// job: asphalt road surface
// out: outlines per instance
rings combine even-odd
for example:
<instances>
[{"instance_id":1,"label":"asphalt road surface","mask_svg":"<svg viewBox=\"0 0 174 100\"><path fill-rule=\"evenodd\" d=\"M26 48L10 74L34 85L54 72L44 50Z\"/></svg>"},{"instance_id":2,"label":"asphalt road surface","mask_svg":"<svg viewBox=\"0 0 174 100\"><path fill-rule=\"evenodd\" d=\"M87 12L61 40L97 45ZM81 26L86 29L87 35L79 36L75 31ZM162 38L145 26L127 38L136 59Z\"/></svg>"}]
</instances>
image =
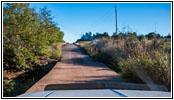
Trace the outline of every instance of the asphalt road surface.
<instances>
[{"instance_id":1,"label":"asphalt road surface","mask_svg":"<svg viewBox=\"0 0 174 100\"><path fill-rule=\"evenodd\" d=\"M25 92L39 91L54 90L60 90L87 89L99 89L112 88L131 89L135 89L141 87L143 87L140 89L144 89L148 87L144 86L146 87L140 85L140 86L134 84L128 83L128 81L122 78L121 77L119 74L109 68L105 65L104 64L92 61L92 60L82 49L75 45L71 44L66 44L66 45L62 47L62 57L61 62L59 62L53 67L49 73L42 78L29 89Z\"/></svg>"}]
</instances>

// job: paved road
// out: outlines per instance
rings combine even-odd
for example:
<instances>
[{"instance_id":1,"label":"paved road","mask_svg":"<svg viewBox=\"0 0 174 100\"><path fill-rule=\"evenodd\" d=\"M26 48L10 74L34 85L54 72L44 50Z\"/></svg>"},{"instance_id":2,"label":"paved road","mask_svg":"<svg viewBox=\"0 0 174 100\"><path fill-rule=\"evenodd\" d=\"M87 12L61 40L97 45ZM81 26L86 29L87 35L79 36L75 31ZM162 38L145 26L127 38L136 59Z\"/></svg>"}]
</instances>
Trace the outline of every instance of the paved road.
<instances>
[{"instance_id":1,"label":"paved road","mask_svg":"<svg viewBox=\"0 0 174 100\"><path fill-rule=\"evenodd\" d=\"M87 88L100 88L100 83L115 82L125 82L125 80L120 77L121 76L103 64L92 61L90 57L81 50L78 46L72 44L68 44L62 47L62 60L55 65L52 70L35 84L28 90L27 91L27 92L36 91L41 91L49 89L49 87L51 88L56 86L59 90L59 88L61 89L64 87L68 88L73 88L72 85L76 88L80 87L80 85L82 85L84 86L80 88L85 88L85 85L83 84L88 84ZM92 87L88 85L93 85Z\"/></svg>"},{"instance_id":2,"label":"paved road","mask_svg":"<svg viewBox=\"0 0 174 100\"><path fill-rule=\"evenodd\" d=\"M49 73L42 78L36 83L28 90L26 92L36 91L53 90L60 90L69 89L67 90L74 89L91 89L118 88L128 88L133 89L141 86L136 85L128 86L123 84L128 82L122 78L121 78L119 74L110 69L106 66L104 64L92 61L90 57L82 51L79 47L72 44L68 44L62 47L62 58L61 62L58 62ZM121 85L116 83L124 83Z\"/></svg>"}]
</instances>

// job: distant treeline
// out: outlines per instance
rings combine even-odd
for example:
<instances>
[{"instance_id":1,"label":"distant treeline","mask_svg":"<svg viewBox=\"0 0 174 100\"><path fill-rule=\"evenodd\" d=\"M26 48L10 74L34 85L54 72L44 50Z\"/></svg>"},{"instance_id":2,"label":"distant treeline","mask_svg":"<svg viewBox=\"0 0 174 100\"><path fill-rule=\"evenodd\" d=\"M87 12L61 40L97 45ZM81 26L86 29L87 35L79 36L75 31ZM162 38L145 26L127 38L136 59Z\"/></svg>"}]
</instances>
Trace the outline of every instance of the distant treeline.
<instances>
[{"instance_id":1,"label":"distant treeline","mask_svg":"<svg viewBox=\"0 0 174 100\"><path fill-rule=\"evenodd\" d=\"M35 65L37 60L43 57L48 55L48 47L54 43L58 42L62 42L63 40L64 33L60 31L60 28L56 26L56 22L53 22L53 18L50 12L45 8L41 8L38 14L34 8L29 8L29 4L25 3L6 3L3 9L3 63L4 69L8 69L12 70L17 69L24 69L28 68L30 69Z\"/></svg>"},{"instance_id":2,"label":"distant treeline","mask_svg":"<svg viewBox=\"0 0 174 100\"><path fill-rule=\"evenodd\" d=\"M81 36L82 37L75 42L84 41L92 41L92 40L104 37L109 37L108 33L107 32L101 33L92 34L92 32L87 32Z\"/></svg>"},{"instance_id":3,"label":"distant treeline","mask_svg":"<svg viewBox=\"0 0 174 100\"><path fill-rule=\"evenodd\" d=\"M169 34L166 36L161 36L159 33L151 32L146 35L137 35L137 33L135 32L127 32L125 33L121 32L117 34L114 33L112 36L108 36L110 35L106 32L102 33L98 33L92 34L92 32L87 32L81 36L82 37L75 42L84 41L90 41L104 37L109 37L120 38L125 37L129 35L133 35L140 39L145 38L145 37L149 39L158 38L171 38L171 35Z\"/></svg>"}]
</instances>

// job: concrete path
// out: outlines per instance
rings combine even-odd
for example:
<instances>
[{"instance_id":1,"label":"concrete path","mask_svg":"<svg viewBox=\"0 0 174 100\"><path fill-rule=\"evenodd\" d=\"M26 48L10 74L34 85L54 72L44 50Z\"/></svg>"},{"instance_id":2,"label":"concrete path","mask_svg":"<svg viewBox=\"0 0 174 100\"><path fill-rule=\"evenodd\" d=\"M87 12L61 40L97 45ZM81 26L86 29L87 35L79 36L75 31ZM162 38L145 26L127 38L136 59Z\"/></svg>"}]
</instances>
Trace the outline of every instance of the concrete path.
<instances>
[{"instance_id":1,"label":"concrete path","mask_svg":"<svg viewBox=\"0 0 174 100\"><path fill-rule=\"evenodd\" d=\"M130 86L126 85L127 83L127 81L122 78L121 78L119 74L110 69L106 66L104 64L92 61L90 57L82 51L79 47L72 44L68 44L62 47L62 58L61 62L58 62L49 73L42 78L29 89L25 92L39 91L52 90L62 90L69 89L67 90L74 89L95 89L114 88L125 88L134 89L141 86L139 86L134 84ZM121 85L119 84L122 83Z\"/></svg>"}]
</instances>

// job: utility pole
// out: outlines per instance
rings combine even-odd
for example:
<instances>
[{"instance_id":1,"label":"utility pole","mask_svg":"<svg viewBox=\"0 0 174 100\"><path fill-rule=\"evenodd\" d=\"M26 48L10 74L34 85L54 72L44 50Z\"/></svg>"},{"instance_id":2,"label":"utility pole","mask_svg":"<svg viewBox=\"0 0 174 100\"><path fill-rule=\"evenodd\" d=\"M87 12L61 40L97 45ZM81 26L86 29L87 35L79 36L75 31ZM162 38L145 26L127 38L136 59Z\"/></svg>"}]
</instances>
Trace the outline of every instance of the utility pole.
<instances>
[{"instance_id":1,"label":"utility pole","mask_svg":"<svg viewBox=\"0 0 174 100\"><path fill-rule=\"evenodd\" d=\"M117 7L115 3L115 16L116 28L116 35L117 33Z\"/></svg>"}]
</instances>

